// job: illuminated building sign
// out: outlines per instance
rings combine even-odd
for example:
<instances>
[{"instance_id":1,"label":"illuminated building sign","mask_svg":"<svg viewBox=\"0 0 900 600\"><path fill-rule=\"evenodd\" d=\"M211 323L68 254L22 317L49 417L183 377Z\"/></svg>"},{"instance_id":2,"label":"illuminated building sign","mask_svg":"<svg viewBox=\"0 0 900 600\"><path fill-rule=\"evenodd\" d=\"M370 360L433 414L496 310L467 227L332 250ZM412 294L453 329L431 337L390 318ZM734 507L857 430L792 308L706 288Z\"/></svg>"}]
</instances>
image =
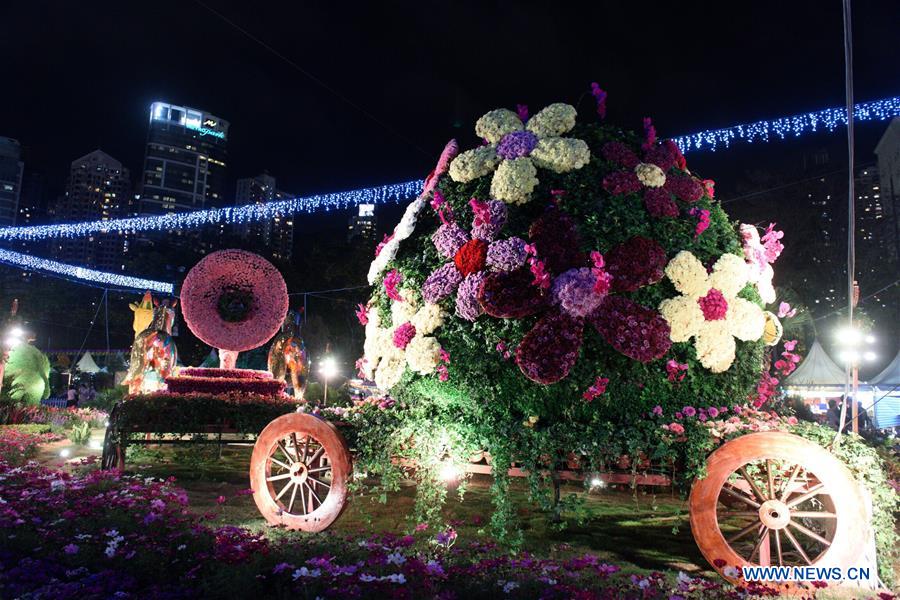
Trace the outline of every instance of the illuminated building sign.
<instances>
[{"instance_id":1,"label":"illuminated building sign","mask_svg":"<svg viewBox=\"0 0 900 600\"><path fill-rule=\"evenodd\" d=\"M216 131L207 127L203 127L193 123L185 122L185 127L199 132L201 136L209 135L221 139L225 139L225 135L224 132Z\"/></svg>"},{"instance_id":2,"label":"illuminated building sign","mask_svg":"<svg viewBox=\"0 0 900 600\"><path fill-rule=\"evenodd\" d=\"M218 123L216 120L207 118L203 123L204 126L214 127L218 127Z\"/></svg>"}]
</instances>

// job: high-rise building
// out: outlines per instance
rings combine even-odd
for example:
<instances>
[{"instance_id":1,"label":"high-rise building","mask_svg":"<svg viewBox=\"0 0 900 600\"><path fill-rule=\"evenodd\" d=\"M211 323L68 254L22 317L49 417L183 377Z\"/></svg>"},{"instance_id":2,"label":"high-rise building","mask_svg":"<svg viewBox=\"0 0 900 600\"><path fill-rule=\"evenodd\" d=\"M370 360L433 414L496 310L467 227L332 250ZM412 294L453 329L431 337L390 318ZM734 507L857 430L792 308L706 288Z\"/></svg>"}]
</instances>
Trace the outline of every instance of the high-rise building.
<instances>
[{"instance_id":1,"label":"high-rise building","mask_svg":"<svg viewBox=\"0 0 900 600\"><path fill-rule=\"evenodd\" d=\"M19 206L24 168L24 164L21 159L21 149L18 141L7 137L0 137L0 226L8 226L15 225Z\"/></svg>"},{"instance_id":2,"label":"high-rise building","mask_svg":"<svg viewBox=\"0 0 900 600\"><path fill-rule=\"evenodd\" d=\"M258 248L265 248L275 259L290 260L292 255L294 236L294 220L292 215L276 216L272 221L239 224L235 226L235 233ZM276 179L268 173L264 173L255 177L238 179L236 187L235 206L268 202L291 198L290 194L277 190Z\"/></svg>"},{"instance_id":3,"label":"high-rise building","mask_svg":"<svg viewBox=\"0 0 900 600\"><path fill-rule=\"evenodd\" d=\"M893 119L878 143L875 149L879 179L880 202L882 207L885 223L883 230L884 234L887 238L886 243L890 248L892 259L900 259L900 117Z\"/></svg>"},{"instance_id":4,"label":"high-rise building","mask_svg":"<svg viewBox=\"0 0 900 600\"><path fill-rule=\"evenodd\" d=\"M117 160L100 150L96 150L72 162L65 193L55 210L55 217L58 222L101 220L115 219L128 213L131 194L129 171ZM100 234L71 239L62 238L55 244L54 254L64 262L87 265L105 270L121 269L122 256L128 251L129 241L124 233Z\"/></svg>"},{"instance_id":5,"label":"high-rise building","mask_svg":"<svg viewBox=\"0 0 900 600\"><path fill-rule=\"evenodd\" d=\"M205 111L155 101L150 108L148 135L138 210L139 214L160 214L222 206L225 202L226 148L229 123Z\"/></svg>"},{"instance_id":6,"label":"high-rise building","mask_svg":"<svg viewBox=\"0 0 900 600\"><path fill-rule=\"evenodd\" d=\"M354 213L352 213L348 221L348 232L347 239L348 243L361 243L374 241L376 235L377 221L374 204L360 204Z\"/></svg>"}]
</instances>

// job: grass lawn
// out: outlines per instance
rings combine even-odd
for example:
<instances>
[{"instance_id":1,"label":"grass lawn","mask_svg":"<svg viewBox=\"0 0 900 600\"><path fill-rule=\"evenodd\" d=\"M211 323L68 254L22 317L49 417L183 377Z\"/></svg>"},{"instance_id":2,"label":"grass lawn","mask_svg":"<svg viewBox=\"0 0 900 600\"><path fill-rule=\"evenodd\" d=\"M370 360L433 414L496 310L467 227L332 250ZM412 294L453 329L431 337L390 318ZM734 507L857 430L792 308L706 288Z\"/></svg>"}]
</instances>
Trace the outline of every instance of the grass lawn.
<instances>
[{"instance_id":1,"label":"grass lawn","mask_svg":"<svg viewBox=\"0 0 900 600\"><path fill-rule=\"evenodd\" d=\"M700 554L691 536L686 501L666 490L643 487L637 490L604 488L587 496L589 520L582 525L572 525L561 531L553 527L547 518L528 501L524 481L514 481L514 495L525 537L524 549L538 556L564 556L589 553L636 572L679 570L695 575L716 576ZM173 477L189 493L191 509L201 513L216 513L214 523L237 525L261 530L267 525L258 512L251 496L236 494L249 488L248 471L252 447L231 445L224 447L221 458L216 459L214 447L195 446L189 449L166 447L131 447L125 471L153 477ZM365 534L383 532L405 533L413 524L408 519L412 512L415 487L409 484L382 504L369 497L352 497L348 507L331 529L345 534ZM475 475L461 502L455 493L449 497L444 510L444 524L452 524L463 540L490 540L484 531L492 509L488 476ZM563 486L563 494L584 493L580 483ZM216 501L221 495L227 499L223 505Z\"/></svg>"}]
</instances>

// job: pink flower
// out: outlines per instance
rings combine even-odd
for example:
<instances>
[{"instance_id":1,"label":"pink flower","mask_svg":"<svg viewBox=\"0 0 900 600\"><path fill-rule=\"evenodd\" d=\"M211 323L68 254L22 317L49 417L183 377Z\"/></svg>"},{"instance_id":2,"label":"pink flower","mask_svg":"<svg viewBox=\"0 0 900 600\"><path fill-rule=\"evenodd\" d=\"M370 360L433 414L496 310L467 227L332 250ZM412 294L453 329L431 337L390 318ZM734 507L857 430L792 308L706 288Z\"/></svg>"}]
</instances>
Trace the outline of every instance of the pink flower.
<instances>
[{"instance_id":1,"label":"pink flower","mask_svg":"<svg viewBox=\"0 0 900 600\"><path fill-rule=\"evenodd\" d=\"M780 318L791 318L795 316L797 312L797 309L793 309L789 303L785 302L780 302L778 311L777 316Z\"/></svg>"},{"instance_id":2,"label":"pink flower","mask_svg":"<svg viewBox=\"0 0 900 600\"><path fill-rule=\"evenodd\" d=\"M656 132L655 128L652 124L652 119L646 116L643 120L643 124L645 132L646 138L645 142L642 145L642 149L647 150L653 147L656 143Z\"/></svg>"},{"instance_id":3,"label":"pink flower","mask_svg":"<svg viewBox=\"0 0 900 600\"><path fill-rule=\"evenodd\" d=\"M675 413L675 418L679 420L683 419L683 415L680 411Z\"/></svg>"},{"instance_id":4,"label":"pink flower","mask_svg":"<svg viewBox=\"0 0 900 600\"><path fill-rule=\"evenodd\" d=\"M710 418L715 418L719 416L719 412L717 408L713 407L709 407L707 410L708 414Z\"/></svg>"},{"instance_id":5,"label":"pink flower","mask_svg":"<svg viewBox=\"0 0 900 600\"><path fill-rule=\"evenodd\" d=\"M786 351L790 351L790 352L794 351L798 342L797 340L789 340L784 342L784 347Z\"/></svg>"},{"instance_id":6,"label":"pink flower","mask_svg":"<svg viewBox=\"0 0 900 600\"><path fill-rule=\"evenodd\" d=\"M789 416L787 419L787 423L790 425L795 425L798 423L798 419L794 416Z\"/></svg>"},{"instance_id":7,"label":"pink flower","mask_svg":"<svg viewBox=\"0 0 900 600\"><path fill-rule=\"evenodd\" d=\"M540 288L545 289L549 288L551 284L551 279L550 275L546 270L543 261L534 258L529 259L530 265L530 270L534 277L532 284Z\"/></svg>"},{"instance_id":8,"label":"pink flower","mask_svg":"<svg viewBox=\"0 0 900 600\"><path fill-rule=\"evenodd\" d=\"M443 348L440 349L439 357L442 362L449 364L450 362L450 354Z\"/></svg>"},{"instance_id":9,"label":"pink flower","mask_svg":"<svg viewBox=\"0 0 900 600\"><path fill-rule=\"evenodd\" d=\"M427 530L429 527L428 523L421 523L417 524L414 530L416 532L421 532Z\"/></svg>"},{"instance_id":10,"label":"pink flower","mask_svg":"<svg viewBox=\"0 0 900 600\"><path fill-rule=\"evenodd\" d=\"M437 212L440 219L443 224L447 224L453 221L452 213L450 212L450 208L446 204L445 198L439 190L435 189L433 194L433 198L430 204L435 211ZM449 219L445 214L445 210L449 217Z\"/></svg>"},{"instance_id":11,"label":"pink flower","mask_svg":"<svg viewBox=\"0 0 900 600\"><path fill-rule=\"evenodd\" d=\"M527 105L523 104L517 104L517 115L522 122L525 123L528 121L529 115L529 110Z\"/></svg>"},{"instance_id":12,"label":"pink flower","mask_svg":"<svg viewBox=\"0 0 900 600\"><path fill-rule=\"evenodd\" d=\"M376 246L375 253L376 258L380 253L385 245L393 239L394 235L393 233L389 236L386 234L384 234L383 240Z\"/></svg>"},{"instance_id":13,"label":"pink flower","mask_svg":"<svg viewBox=\"0 0 900 600\"><path fill-rule=\"evenodd\" d=\"M356 316L360 324L364 326L368 323L367 307L361 303L357 304Z\"/></svg>"},{"instance_id":14,"label":"pink flower","mask_svg":"<svg viewBox=\"0 0 900 600\"><path fill-rule=\"evenodd\" d=\"M695 228L695 238L700 236L710 225L710 211L706 209L701 209L694 207L689 210L690 215L698 217L698 222Z\"/></svg>"},{"instance_id":15,"label":"pink flower","mask_svg":"<svg viewBox=\"0 0 900 600\"><path fill-rule=\"evenodd\" d=\"M714 180L710 179L705 179L701 181L701 182L704 187L706 192L710 199L714 199L714 190L715 184Z\"/></svg>"},{"instance_id":16,"label":"pink flower","mask_svg":"<svg viewBox=\"0 0 900 600\"><path fill-rule=\"evenodd\" d=\"M609 292L612 281L612 275L604 269L605 263L604 259L601 253L597 251L591 251L590 256L593 265L592 269L592 273L596 278L593 290L595 294L604 296Z\"/></svg>"},{"instance_id":17,"label":"pink flower","mask_svg":"<svg viewBox=\"0 0 900 600\"><path fill-rule=\"evenodd\" d=\"M663 412L662 406L658 405L653 408L652 413L652 414L656 416L660 416L664 413Z\"/></svg>"},{"instance_id":18,"label":"pink flower","mask_svg":"<svg viewBox=\"0 0 900 600\"><path fill-rule=\"evenodd\" d=\"M598 376L592 386L582 394L585 401L589 402L605 393L609 380L609 379Z\"/></svg>"},{"instance_id":19,"label":"pink flower","mask_svg":"<svg viewBox=\"0 0 900 600\"><path fill-rule=\"evenodd\" d=\"M780 240L784 234L782 231L778 231L774 229L776 223L770 223L761 239L766 251L766 260L770 263L774 263L775 261L780 255L784 247Z\"/></svg>"},{"instance_id":20,"label":"pink flower","mask_svg":"<svg viewBox=\"0 0 900 600\"><path fill-rule=\"evenodd\" d=\"M686 417L691 417L696 416L697 412L695 408L691 406L687 406L683 407L682 412Z\"/></svg>"},{"instance_id":21,"label":"pink flower","mask_svg":"<svg viewBox=\"0 0 900 600\"><path fill-rule=\"evenodd\" d=\"M403 279L402 275L395 269L392 269L384 279L383 283L387 296L393 300L402 302L403 300L399 293L398 288Z\"/></svg>"},{"instance_id":22,"label":"pink flower","mask_svg":"<svg viewBox=\"0 0 900 600\"><path fill-rule=\"evenodd\" d=\"M225 497L220 495L216 500L217 505L221 505L225 503L226 502L226 498Z\"/></svg>"},{"instance_id":23,"label":"pink flower","mask_svg":"<svg viewBox=\"0 0 900 600\"><path fill-rule=\"evenodd\" d=\"M601 120L606 118L606 106L607 92L601 89L598 83L592 81L591 86L591 92L595 99L597 113Z\"/></svg>"},{"instance_id":24,"label":"pink flower","mask_svg":"<svg viewBox=\"0 0 900 600\"><path fill-rule=\"evenodd\" d=\"M668 425L668 430L678 435L683 435L685 432L685 428L680 424L676 422L673 422Z\"/></svg>"},{"instance_id":25,"label":"pink flower","mask_svg":"<svg viewBox=\"0 0 900 600\"><path fill-rule=\"evenodd\" d=\"M394 346L401 349L405 349L406 347L416 334L416 327L409 322L406 322L395 329L393 335L393 342Z\"/></svg>"},{"instance_id":26,"label":"pink flower","mask_svg":"<svg viewBox=\"0 0 900 600\"><path fill-rule=\"evenodd\" d=\"M670 359L666 364L666 368L668 376L668 380L671 382L681 382L685 377L688 366L686 363L680 363L673 359Z\"/></svg>"}]
</instances>

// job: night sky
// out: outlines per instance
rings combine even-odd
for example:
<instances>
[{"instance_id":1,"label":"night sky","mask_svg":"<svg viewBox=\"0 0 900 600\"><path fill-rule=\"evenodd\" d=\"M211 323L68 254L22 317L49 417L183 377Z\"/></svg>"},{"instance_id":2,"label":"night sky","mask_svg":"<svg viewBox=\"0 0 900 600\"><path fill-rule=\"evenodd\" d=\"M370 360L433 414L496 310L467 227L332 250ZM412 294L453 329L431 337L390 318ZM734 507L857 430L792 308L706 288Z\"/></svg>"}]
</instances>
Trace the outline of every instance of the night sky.
<instances>
[{"instance_id":1,"label":"night sky","mask_svg":"<svg viewBox=\"0 0 900 600\"><path fill-rule=\"evenodd\" d=\"M0 134L21 140L27 168L62 182L70 161L98 147L123 161L139 179L150 102L157 99L204 109L230 122L229 173L231 180L268 170L285 190L300 193L342 190L424 176L447 139L458 136L464 147L474 143L473 121L489 109L526 102L535 111L554 100L572 102L584 113L594 110L588 84L597 80L609 93L609 120L638 129L643 116L653 116L661 137L841 105L844 95L841 2L593 3L576 8L573 3L456 2L282 3L156 0L152 2L101 1L31 2L5 2L0 11ZM896 50L900 2L856 1L853 15L856 96L859 101L900 94L900 66ZM268 50L237 29L242 28L272 48Z\"/></svg>"}]
</instances>

